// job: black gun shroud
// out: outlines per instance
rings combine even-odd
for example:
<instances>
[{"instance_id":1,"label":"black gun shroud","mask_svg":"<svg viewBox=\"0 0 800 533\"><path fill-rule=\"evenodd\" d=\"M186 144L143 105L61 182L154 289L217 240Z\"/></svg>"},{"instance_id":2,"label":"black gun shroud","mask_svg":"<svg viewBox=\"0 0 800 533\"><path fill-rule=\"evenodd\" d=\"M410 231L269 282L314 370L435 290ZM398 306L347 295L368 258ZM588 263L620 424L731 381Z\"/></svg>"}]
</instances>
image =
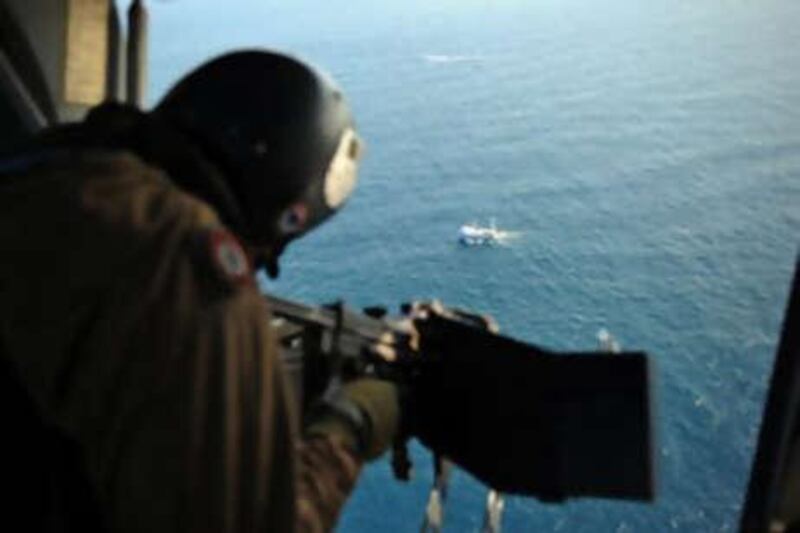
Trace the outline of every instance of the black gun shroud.
<instances>
[{"instance_id":1,"label":"black gun shroud","mask_svg":"<svg viewBox=\"0 0 800 533\"><path fill-rule=\"evenodd\" d=\"M365 375L396 381L408 393L407 414L413 426L430 428L417 436L436 453L447 457L495 490L553 501L577 496L653 500L654 492L648 358L643 352L553 352L491 332L477 315L451 310L415 322L420 333L418 350L413 349L406 328L398 327L402 321L385 317L385 311L376 307L360 314L338 303L318 308L267 295L279 336L285 367L293 379L303 408L324 393L333 379L346 380ZM376 355L373 346L389 343L397 354L393 361Z\"/></svg>"}]
</instances>

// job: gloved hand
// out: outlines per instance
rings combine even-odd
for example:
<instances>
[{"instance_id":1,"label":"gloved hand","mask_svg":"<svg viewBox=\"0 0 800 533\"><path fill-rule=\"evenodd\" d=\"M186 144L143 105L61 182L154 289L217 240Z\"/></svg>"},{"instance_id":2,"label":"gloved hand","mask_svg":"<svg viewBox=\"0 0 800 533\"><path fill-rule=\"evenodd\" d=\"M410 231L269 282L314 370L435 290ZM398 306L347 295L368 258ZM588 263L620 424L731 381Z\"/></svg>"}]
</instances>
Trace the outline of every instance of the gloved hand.
<instances>
[{"instance_id":1,"label":"gloved hand","mask_svg":"<svg viewBox=\"0 0 800 533\"><path fill-rule=\"evenodd\" d=\"M400 418L400 409L397 386L390 382L372 378L361 378L349 382L329 393L313 407L308 415L305 432L306 436L326 435L331 436L341 442L366 460L372 460L383 454L392 443L398 429Z\"/></svg>"},{"instance_id":2,"label":"gloved hand","mask_svg":"<svg viewBox=\"0 0 800 533\"><path fill-rule=\"evenodd\" d=\"M461 450L476 439L454 438L456 434L464 435L472 431L471 427L485 427L489 413L482 412L488 406L485 397L487 390L483 386L492 373L493 360L489 368L484 368L484 354L492 354L490 338L480 335L470 335L477 331L499 332L499 326L491 316L467 313L457 309L445 308L441 302L434 300L409 304L407 314L415 332L416 347L423 355L420 372L407 390L404 412L405 430L422 441L426 446L437 452L451 457L460 455ZM473 325L475 329L454 327L450 319L457 319Z\"/></svg>"},{"instance_id":3,"label":"gloved hand","mask_svg":"<svg viewBox=\"0 0 800 533\"><path fill-rule=\"evenodd\" d=\"M553 460L552 440L546 402L542 402L541 392L549 378L547 360L530 356L528 346L487 335L483 331L495 332L497 328L492 318L465 314L443 308L435 303L418 305L410 311L419 338L419 349L422 356L418 373L409 385L404 411L405 430L437 454L447 457L487 485L505 492L535 493L548 496L554 493L559 465Z\"/></svg>"}]
</instances>

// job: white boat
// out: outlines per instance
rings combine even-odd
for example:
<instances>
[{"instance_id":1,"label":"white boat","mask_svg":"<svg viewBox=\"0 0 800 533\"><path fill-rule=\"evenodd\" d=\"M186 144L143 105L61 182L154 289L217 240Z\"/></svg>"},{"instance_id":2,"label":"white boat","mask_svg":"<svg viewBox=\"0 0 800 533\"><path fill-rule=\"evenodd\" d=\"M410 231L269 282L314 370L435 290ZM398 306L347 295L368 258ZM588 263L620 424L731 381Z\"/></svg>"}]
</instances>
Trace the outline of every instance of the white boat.
<instances>
[{"instance_id":1,"label":"white boat","mask_svg":"<svg viewBox=\"0 0 800 533\"><path fill-rule=\"evenodd\" d=\"M486 227L473 223L464 224L459 228L458 239L461 244L467 246L480 246L495 245L500 243L504 233L496 228L495 221L491 221L490 226Z\"/></svg>"}]
</instances>

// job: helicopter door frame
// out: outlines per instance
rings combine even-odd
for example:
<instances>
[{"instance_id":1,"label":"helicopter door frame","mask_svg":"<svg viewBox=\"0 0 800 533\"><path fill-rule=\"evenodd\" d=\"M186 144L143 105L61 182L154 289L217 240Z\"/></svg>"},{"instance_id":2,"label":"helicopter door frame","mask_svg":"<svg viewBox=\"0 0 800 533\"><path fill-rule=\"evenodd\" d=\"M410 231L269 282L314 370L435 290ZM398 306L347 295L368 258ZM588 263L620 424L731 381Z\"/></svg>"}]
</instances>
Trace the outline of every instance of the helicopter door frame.
<instances>
[{"instance_id":1,"label":"helicopter door frame","mask_svg":"<svg viewBox=\"0 0 800 533\"><path fill-rule=\"evenodd\" d=\"M780 341L775 361L750 480L740 524L741 532L787 532L800 530L800 256L798 256Z\"/></svg>"}]
</instances>

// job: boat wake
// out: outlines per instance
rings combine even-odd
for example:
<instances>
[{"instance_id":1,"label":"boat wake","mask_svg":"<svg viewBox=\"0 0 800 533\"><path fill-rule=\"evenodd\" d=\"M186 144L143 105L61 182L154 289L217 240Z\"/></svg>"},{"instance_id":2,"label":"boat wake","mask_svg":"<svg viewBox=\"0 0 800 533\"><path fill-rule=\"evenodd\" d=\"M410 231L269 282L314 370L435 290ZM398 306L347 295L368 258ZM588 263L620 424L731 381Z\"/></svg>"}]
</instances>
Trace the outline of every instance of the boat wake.
<instances>
[{"instance_id":1,"label":"boat wake","mask_svg":"<svg viewBox=\"0 0 800 533\"><path fill-rule=\"evenodd\" d=\"M458 55L436 54L425 54L421 56L426 62L434 64L460 63L477 62L482 60L481 56L475 55Z\"/></svg>"}]
</instances>

